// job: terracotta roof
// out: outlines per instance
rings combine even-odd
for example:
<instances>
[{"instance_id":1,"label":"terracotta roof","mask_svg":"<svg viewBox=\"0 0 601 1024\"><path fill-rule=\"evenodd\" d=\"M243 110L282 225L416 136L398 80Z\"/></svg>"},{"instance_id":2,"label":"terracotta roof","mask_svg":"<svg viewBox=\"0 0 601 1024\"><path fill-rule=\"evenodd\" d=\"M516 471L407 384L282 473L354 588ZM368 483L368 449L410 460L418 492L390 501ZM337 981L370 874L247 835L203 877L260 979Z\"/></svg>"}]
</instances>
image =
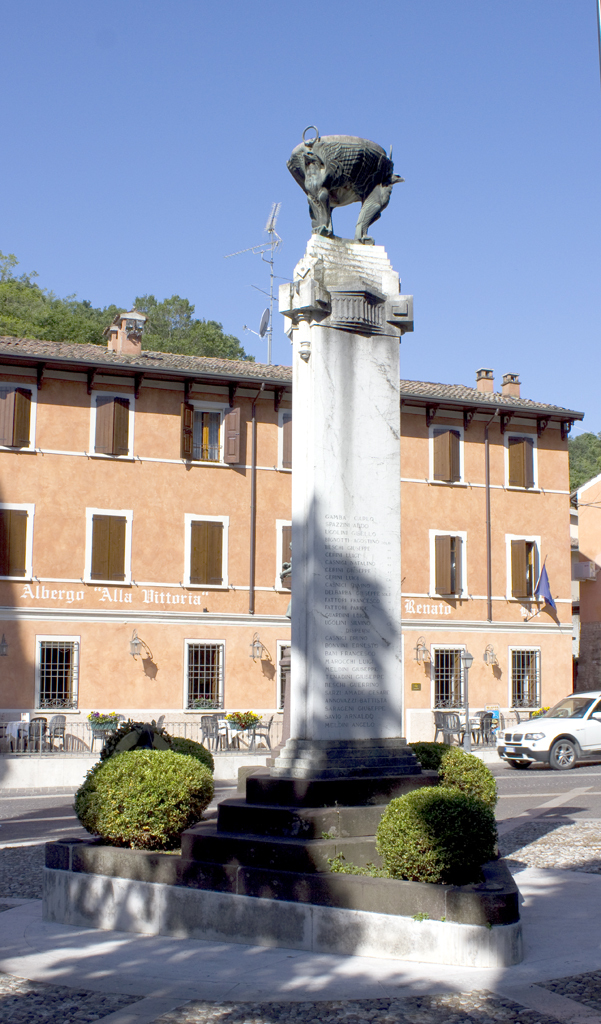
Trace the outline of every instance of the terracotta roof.
<instances>
[{"instance_id":1,"label":"terracotta roof","mask_svg":"<svg viewBox=\"0 0 601 1024\"><path fill-rule=\"evenodd\" d=\"M428 401L434 404L450 404L454 406L459 404L495 407L545 413L568 419L583 419L584 413L557 406L495 392L485 392L462 385L451 385L441 383L400 380L401 399Z\"/></svg>"}]
</instances>

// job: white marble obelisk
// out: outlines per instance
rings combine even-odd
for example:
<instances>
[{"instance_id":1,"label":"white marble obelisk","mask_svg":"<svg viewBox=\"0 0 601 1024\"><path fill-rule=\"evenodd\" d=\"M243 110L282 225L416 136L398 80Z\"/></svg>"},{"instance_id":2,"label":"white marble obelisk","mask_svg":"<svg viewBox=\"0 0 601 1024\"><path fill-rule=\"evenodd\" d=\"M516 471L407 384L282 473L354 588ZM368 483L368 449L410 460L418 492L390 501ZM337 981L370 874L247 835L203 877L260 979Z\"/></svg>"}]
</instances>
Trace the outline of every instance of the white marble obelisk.
<instances>
[{"instance_id":1,"label":"white marble obelisk","mask_svg":"<svg viewBox=\"0 0 601 1024\"><path fill-rule=\"evenodd\" d=\"M399 278L381 247L313 235L291 283L280 288L280 311L291 319L293 343L292 617L291 734L271 773L309 779L350 775L391 775L410 770L405 741L401 739L402 709L400 527L400 441L399 348L400 332L412 329L412 299L400 294Z\"/></svg>"}]
</instances>

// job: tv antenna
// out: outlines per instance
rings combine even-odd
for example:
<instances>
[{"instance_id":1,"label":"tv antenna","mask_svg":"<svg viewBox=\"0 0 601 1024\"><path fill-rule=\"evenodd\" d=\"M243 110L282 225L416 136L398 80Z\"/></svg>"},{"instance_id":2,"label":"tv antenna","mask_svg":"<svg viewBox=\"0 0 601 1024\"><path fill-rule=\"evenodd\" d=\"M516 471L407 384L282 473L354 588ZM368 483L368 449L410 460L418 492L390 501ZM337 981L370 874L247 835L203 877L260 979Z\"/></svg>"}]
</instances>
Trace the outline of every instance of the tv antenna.
<instances>
[{"instance_id":1,"label":"tv antenna","mask_svg":"<svg viewBox=\"0 0 601 1024\"><path fill-rule=\"evenodd\" d=\"M274 264L275 254L282 242L276 231L276 224L282 203L273 203L265 228L269 240L236 252L229 254L224 258L229 258L249 252L260 255L263 261L270 266L270 289L267 293L261 288L256 289L269 296L269 307L262 314L259 331L253 331L245 325L243 329L262 337L267 336L268 345L267 362L271 366L272 358L273 307L274 293Z\"/></svg>"}]
</instances>

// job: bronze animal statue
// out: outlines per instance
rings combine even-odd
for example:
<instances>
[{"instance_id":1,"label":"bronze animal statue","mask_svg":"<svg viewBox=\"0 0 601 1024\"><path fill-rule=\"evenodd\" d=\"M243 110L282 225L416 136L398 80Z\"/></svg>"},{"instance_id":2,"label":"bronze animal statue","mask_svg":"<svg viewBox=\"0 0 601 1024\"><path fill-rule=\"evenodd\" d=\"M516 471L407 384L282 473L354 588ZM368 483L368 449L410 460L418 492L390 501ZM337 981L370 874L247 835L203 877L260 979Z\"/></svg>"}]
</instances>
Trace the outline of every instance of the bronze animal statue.
<instances>
[{"instance_id":1,"label":"bronze animal statue","mask_svg":"<svg viewBox=\"0 0 601 1024\"><path fill-rule=\"evenodd\" d=\"M373 240L367 234L370 225L376 221L389 203L393 185L405 180L393 172L393 163L382 147L366 139L345 135L320 136L316 126L309 126L303 133L303 142L294 149L286 166L308 197L313 233L334 238L331 215L332 208L358 202L362 204L355 230L355 241L373 245ZM310 129L316 130L316 138L304 139Z\"/></svg>"}]
</instances>

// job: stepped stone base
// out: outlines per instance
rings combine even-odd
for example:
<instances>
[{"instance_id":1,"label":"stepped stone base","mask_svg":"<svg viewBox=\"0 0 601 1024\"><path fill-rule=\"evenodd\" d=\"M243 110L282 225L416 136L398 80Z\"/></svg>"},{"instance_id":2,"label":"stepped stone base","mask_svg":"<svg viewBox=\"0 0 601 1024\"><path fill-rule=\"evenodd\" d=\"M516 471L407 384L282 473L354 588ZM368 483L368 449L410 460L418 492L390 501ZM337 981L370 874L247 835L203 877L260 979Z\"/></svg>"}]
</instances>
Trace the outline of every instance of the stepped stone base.
<instances>
[{"instance_id":1,"label":"stepped stone base","mask_svg":"<svg viewBox=\"0 0 601 1024\"><path fill-rule=\"evenodd\" d=\"M413 751L404 738L395 737L385 739L343 740L338 741L324 740L288 739L270 770L271 775L276 778L321 779L333 779L395 776L420 774L421 768Z\"/></svg>"}]
</instances>

